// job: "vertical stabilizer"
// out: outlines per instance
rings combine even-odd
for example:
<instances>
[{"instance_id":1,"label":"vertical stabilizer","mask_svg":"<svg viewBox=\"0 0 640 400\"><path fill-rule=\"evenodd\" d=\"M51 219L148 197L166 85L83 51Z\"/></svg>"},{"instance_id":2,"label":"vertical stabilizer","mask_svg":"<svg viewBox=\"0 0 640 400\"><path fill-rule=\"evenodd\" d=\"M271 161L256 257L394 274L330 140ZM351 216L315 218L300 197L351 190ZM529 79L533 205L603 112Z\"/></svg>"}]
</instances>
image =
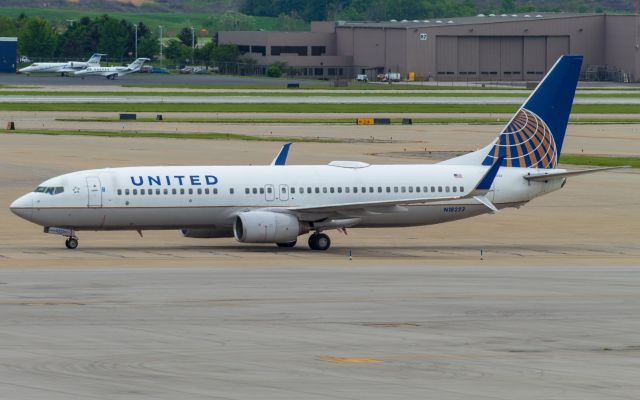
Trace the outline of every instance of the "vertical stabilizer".
<instances>
[{"instance_id":1,"label":"vertical stabilizer","mask_svg":"<svg viewBox=\"0 0 640 400\"><path fill-rule=\"evenodd\" d=\"M566 55L560 57L551 69L505 127L494 142L479 151L443 162L447 164L474 164L491 165L501 157L503 167L555 168L559 158L576 89L583 57L581 56Z\"/></svg>"}]
</instances>

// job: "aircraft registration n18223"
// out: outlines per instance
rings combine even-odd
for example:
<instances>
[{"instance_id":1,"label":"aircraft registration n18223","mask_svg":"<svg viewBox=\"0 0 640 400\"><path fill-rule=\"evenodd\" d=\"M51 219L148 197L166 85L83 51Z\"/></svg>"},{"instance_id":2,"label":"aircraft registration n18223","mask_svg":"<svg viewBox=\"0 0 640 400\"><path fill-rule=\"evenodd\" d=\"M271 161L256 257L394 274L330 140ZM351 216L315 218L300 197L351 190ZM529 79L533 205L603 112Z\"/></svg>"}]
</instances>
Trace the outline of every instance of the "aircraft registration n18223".
<instances>
[{"instance_id":1,"label":"aircraft registration n18223","mask_svg":"<svg viewBox=\"0 0 640 400\"><path fill-rule=\"evenodd\" d=\"M234 237L242 243L274 243L281 247L293 247L301 235L309 233L308 244L312 250L328 250L331 242L326 230L364 227L397 227L436 224L496 212L503 208L520 206L537 197L562 188L568 176L602 170L607 168L571 171L556 168L559 159L582 62L582 56L566 55L560 58L495 139L483 149L435 164L425 165L372 165L356 161L333 161L326 165L286 165L288 143L269 166L163 166L96 169L69 173L49 179L11 204L11 212L44 228L45 232L66 236L66 247L73 249L78 246L77 232L84 230L180 230L184 236L194 238Z\"/></svg>"}]
</instances>

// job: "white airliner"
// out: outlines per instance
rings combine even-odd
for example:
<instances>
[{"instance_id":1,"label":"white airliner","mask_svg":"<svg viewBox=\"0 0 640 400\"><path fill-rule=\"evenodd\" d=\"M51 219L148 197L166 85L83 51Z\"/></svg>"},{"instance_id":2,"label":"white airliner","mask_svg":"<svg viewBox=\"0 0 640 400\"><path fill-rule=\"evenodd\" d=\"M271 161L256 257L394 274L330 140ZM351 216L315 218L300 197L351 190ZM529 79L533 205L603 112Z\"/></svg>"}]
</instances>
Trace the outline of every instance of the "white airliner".
<instances>
[{"instance_id":1,"label":"white airliner","mask_svg":"<svg viewBox=\"0 0 640 400\"><path fill-rule=\"evenodd\" d=\"M73 72L75 76L103 76L109 79L113 80L117 77L123 76L130 73L137 72L140 70L144 63L144 62L150 60L147 58L139 58L127 66L104 67L96 66L91 66L81 70Z\"/></svg>"},{"instance_id":2,"label":"white airliner","mask_svg":"<svg viewBox=\"0 0 640 400\"><path fill-rule=\"evenodd\" d=\"M55 177L42 183L32 192L21 197L11 204L11 211L25 219L43 226L45 232L65 236L67 248L76 248L78 244L76 232L82 230L143 230L180 229L184 236L195 238L235 237L238 241L248 243L274 243L282 247L294 246L299 236L313 231L307 242L312 250L327 250L331 241L323 231L356 227L397 227L436 224L494 212L507 207L519 207L534 198L562 188L568 176L608 169L571 171L556 169L582 62L582 56L562 56L494 141L483 149L433 165L372 165L356 161L335 161L325 165L284 165L289 147L285 145L271 166L163 166L112 168L79 171Z\"/></svg>"},{"instance_id":3,"label":"white airliner","mask_svg":"<svg viewBox=\"0 0 640 400\"><path fill-rule=\"evenodd\" d=\"M106 54L96 53L91 56L87 62L69 61L71 62L38 62L30 65L19 70L19 72L28 75L32 73L59 73L62 75L71 73L91 67L99 67L101 58Z\"/></svg>"}]
</instances>

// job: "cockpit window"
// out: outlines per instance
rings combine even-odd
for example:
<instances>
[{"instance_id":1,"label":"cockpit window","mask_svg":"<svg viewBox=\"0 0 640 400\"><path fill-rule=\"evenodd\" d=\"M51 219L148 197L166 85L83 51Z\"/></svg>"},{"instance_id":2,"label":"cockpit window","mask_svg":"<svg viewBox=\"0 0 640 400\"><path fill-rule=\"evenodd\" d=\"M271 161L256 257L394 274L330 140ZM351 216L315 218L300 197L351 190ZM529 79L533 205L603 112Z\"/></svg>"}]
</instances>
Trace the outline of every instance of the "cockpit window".
<instances>
[{"instance_id":1,"label":"cockpit window","mask_svg":"<svg viewBox=\"0 0 640 400\"><path fill-rule=\"evenodd\" d=\"M64 187L52 187L38 186L34 191L34 192L39 193L44 193L52 195L56 195L64 192Z\"/></svg>"}]
</instances>

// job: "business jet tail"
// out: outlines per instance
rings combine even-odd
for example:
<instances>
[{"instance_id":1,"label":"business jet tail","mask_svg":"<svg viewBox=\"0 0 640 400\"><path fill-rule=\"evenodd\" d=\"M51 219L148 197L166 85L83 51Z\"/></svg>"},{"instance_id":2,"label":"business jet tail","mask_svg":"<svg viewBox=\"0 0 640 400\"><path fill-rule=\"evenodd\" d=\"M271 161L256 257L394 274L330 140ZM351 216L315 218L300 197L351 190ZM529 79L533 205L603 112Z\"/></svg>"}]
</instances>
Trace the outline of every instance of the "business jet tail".
<instances>
[{"instance_id":1,"label":"business jet tail","mask_svg":"<svg viewBox=\"0 0 640 400\"><path fill-rule=\"evenodd\" d=\"M101 57L106 55L107 54L99 53L95 53L88 59L87 64L94 66L99 66L101 59Z\"/></svg>"},{"instance_id":2,"label":"business jet tail","mask_svg":"<svg viewBox=\"0 0 640 400\"><path fill-rule=\"evenodd\" d=\"M575 55L565 55L560 57L551 69L493 142L481 150L441 162L444 164L471 165L491 165L501 157L503 167L514 167L552 169L556 167L560 155L568 121L580 73L583 57Z\"/></svg>"}]
</instances>

